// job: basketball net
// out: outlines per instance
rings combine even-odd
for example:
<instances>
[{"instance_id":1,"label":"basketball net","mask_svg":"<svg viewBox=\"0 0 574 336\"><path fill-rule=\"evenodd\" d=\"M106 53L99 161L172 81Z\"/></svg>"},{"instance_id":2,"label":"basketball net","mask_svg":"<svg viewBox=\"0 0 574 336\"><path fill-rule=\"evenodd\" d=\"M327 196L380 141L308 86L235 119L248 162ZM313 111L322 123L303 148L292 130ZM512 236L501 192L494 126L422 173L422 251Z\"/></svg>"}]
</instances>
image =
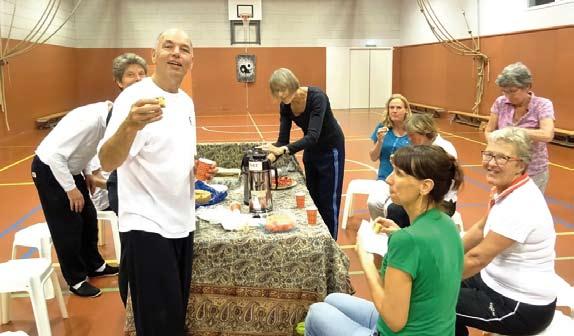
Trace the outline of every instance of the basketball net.
<instances>
[{"instance_id":1,"label":"basketball net","mask_svg":"<svg viewBox=\"0 0 574 336\"><path fill-rule=\"evenodd\" d=\"M252 16L246 15L242 15L240 16L243 24L243 39L245 42L249 42L250 38L249 22L251 17Z\"/></svg>"}]
</instances>

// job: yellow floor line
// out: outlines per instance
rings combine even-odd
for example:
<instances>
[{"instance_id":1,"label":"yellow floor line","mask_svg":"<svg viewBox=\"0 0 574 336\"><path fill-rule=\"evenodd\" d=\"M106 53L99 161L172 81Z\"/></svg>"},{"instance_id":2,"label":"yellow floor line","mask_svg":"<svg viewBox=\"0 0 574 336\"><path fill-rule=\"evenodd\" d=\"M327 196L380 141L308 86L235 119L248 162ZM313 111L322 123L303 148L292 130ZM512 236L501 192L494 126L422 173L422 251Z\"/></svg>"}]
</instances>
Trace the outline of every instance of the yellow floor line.
<instances>
[{"instance_id":1,"label":"yellow floor line","mask_svg":"<svg viewBox=\"0 0 574 336\"><path fill-rule=\"evenodd\" d=\"M110 264L118 264L118 261L115 259L111 259L109 260L105 260L105 263ZM60 264L58 263L53 263L52 266L55 267L59 268L60 266Z\"/></svg>"},{"instance_id":2,"label":"yellow floor line","mask_svg":"<svg viewBox=\"0 0 574 336\"><path fill-rule=\"evenodd\" d=\"M0 187L11 186L25 186L32 185L35 183L31 182L19 182L15 183L0 183Z\"/></svg>"},{"instance_id":3,"label":"yellow floor line","mask_svg":"<svg viewBox=\"0 0 574 336\"><path fill-rule=\"evenodd\" d=\"M482 167L482 165L480 164L464 164L466 165L461 165L461 167Z\"/></svg>"},{"instance_id":4,"label":"yellow floor line","mask_svg":"<svg viewBox=\"0 0 574 336\"><path fill-rule=\"evenodd\" d=\"M2 172L10 168L19 164L32 158L36 155L34 154L32 154L27 157L17 161L11 164L4 167L0 168L0 172Z\"/></svg>"},{"instance_id":5,"label":"yellow floor line","mask_svg":"<svg viewBox=\"0 0 574 336\"><path fill-rule=\"evenodd\" d=\"M443 133L448 136L451 137L459 138L465 140L486 146L486 143L468 138L466 137L451 133L443 131L439 133ZM554 163L549 161L549 165L552 166L566 170L570 171L574 171L574 168L569 167Z\"/></svg>"},{"instance_id":6,"label":"yellow floor line","mask_svg":"<svg viewBox=\"0 0 574 336\"><path fill-rule=\"evenodd\" d=\"M355 245L341 245L340 248L343 249L353 249L357 246Z\"/></svg>"},{"instance_id":7,"label":"yellow floor line","mask_svg":"<svg viewBox=\"0 0 574 336\"><path fill-rule=\"evenodd\" d=\"M364 271L353 271L349 272L350 277L351 276L356 275L363 275L364 273Z\"/></svg>"},{"instance_id":8,"label":"yellow floor line","mask_svg":"<svg viewBox=\"0 0 574 336\"><path fill-rule=\"evenodd\" d=\"M558 261L563 261L574 260L574 256L568 256L566 257L556 257L555 260Z\"/></svg>"},{"instance_id":9,"label":"yellow floor line","mask_svg":"<svg viewBox=\"0 0 574 336\"><path fill-rule=\"evenodd\" d=\"M569 231L565 232L557 232L556 235L559 236L573 236L574 234L574 232L572 231Z\"/></svg>"}]
</instances>

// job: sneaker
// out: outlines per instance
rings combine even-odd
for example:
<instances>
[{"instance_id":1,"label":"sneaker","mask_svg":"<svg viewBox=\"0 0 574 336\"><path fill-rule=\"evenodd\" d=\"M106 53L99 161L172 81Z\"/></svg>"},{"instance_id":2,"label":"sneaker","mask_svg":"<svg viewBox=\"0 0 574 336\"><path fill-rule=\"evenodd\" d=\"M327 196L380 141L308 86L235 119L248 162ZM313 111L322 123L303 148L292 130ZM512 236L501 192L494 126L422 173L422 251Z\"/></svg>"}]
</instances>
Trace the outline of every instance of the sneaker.
<instances>
[{"instance_id":1,"label":"sneaker","mask_svg":"<svg viewBox=\"0 0 574 336\"><path fill-rule=\"evenodd\" d=\"M100 295L101 295L101 290L98 288L92 285L88 282L84 281L78 289L73 288L75 287L70 286L69 288L70 292L71 292L81 297L96 297Z\"/></svg>"},{"instance_id":2,"label":"sneaker","mask_svg":"<svg viewBox=\"0 0 574 336\"><path fill-rule=\"evenodd\" d=\"M88 277L92 278L97 277L116 276L119 272L119 267L106 264L104 269L100 272L93 271L93 272L88 273Z\"/></svg>"}]
</instances>

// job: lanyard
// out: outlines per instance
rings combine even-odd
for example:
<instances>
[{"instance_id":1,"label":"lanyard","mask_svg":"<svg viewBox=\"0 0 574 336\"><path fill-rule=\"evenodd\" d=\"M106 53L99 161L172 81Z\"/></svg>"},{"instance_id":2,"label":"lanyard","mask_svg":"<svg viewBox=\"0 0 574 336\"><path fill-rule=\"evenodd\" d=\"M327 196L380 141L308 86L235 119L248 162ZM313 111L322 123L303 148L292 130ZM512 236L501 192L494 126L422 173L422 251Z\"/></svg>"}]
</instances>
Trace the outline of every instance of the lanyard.
<instances>
[{"instance_id":1,"label":"lanyard","mask_svg":"<svg viewBox=\"0 0 574 336\"><path fill-rule=\"evenodd\" d=\"M525 173L514 180L509 187L504 190L499 194L496 193L496 187L492 187L489 204L488 208L489 212L493 206L501 201L514 191L524 185L530 180L529 176Z\"/></svg>"}]
</instances>

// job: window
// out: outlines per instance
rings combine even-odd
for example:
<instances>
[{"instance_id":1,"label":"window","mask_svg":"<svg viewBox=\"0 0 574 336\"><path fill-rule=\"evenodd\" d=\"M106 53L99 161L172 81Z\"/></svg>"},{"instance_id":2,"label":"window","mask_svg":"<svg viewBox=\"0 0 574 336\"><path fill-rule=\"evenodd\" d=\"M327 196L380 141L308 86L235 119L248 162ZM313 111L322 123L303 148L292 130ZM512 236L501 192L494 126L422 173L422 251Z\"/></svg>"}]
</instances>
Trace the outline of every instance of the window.
<instances>
[{"instance_id":1,"label":"window","mask_svg":"<svg viewBox=\"0 0 574 336\"><path fill-rule=\"evenodd\" d=\"M556 0L529 0L529 7L531 7L543 5L556 2L554 1Z\"/></svg>"}]
</instances>

